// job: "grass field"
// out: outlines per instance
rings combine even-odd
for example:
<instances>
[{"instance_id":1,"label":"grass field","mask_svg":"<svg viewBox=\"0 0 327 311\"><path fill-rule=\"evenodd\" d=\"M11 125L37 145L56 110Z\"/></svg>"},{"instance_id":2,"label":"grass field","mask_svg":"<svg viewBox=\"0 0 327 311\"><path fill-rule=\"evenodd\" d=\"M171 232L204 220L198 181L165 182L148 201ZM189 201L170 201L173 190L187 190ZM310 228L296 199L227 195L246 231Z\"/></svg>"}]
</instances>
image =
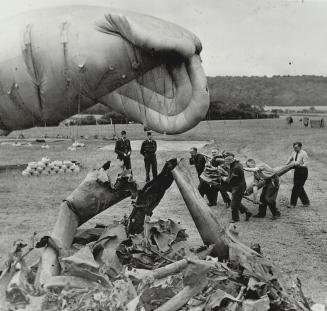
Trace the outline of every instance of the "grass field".
<instances>
[{"instance_id":1,"label":"grass field","mask_svg":"<svg viewBox=\"0 0 327 311\"><path fill-rule=\"evenodd\" d=\"M313 204L310 208L299 207L291 210L286 208L292 185L292 172L283 177L278 201L282 216L281 220L273 221L269 219L252 219L248 224L243 221L239 224L241 240L247 244L259 243L267 257L271 259L288 276L292 278L298 276L303 280L305 293L318 302L327 304L327 191L327 178L326 174L327 156L327 129L304 129L297 121L291 129L282 118L271 120L213 121L200 123L197 127L186 133L174 136L156 135L157 139L166 140L181 140L179 151L163 150L158 153L159 169L163 166L164 161L173 157L188 157L189 141L215 139L221 149L225 149L236 153L239 159L243 161L249 156L266 162L273 166L283 165L291 152L292 141L301 140L311 159L309 175L306 188ZM72 141L66 141L49 143L50 149L46 150L35 144L31 147L14 147L10 145L0 145L0 165L25 163L37 160L44 156L48 156L53 160L75 159L81 162L85 168L77 175L58 175L43 177L24 178L17 170L0 173L0 236L0 263L4 261L13 241L19 238L28 239L35 230L41 236L50 232L55 221L60 203L79 183L85 176L88 170L99 166L108 159L115 159L113 152L99 148L114 142L100 139L85 141L87 147L76 152L66 151ZM166 218L170 217L180 222L186 227L191 240L195 243L200 243L199 237L177 188L174 184L155 211L155 215ZM131 211L130 199L126 199L90 221L89 225L99 222L105 223L120 218ZM86 126L78 128L78 134L90 137L95 134L111 137L113 133L112 126ZM143 159L136 150L132 155L132 164L136 179L144 181ZM116 126L117 132L125 127L131 139L141 139L145 136L142 126L132 124L124 126ZM226 210L219 197L218 206L213 209L222 222L227 224L230 218L230 211ZM23 132L26 137L42 136L44 129L34 129ZM58 133L58 128L46 128L47 135L55 137ZM255 212L256 207L245 201L248 207ZM10 137L18 136L13 132Z\"/></svg>"}]
</instances>

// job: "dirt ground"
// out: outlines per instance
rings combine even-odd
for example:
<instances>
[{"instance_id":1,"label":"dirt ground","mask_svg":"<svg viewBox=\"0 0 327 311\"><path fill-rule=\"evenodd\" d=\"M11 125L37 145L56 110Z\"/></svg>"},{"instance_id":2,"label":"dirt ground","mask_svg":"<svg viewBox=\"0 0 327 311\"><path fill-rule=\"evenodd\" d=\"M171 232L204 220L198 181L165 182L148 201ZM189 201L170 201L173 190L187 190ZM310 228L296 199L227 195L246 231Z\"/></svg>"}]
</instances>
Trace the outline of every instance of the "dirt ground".
<instances>
[{"instance_id":1,"label":"dirt ground","mask_svg":"<svg viewBox=\"0 0 327 311\"><path fill-rule=\"evenodd\" d=\"M192 141L206 141L215 139L220 148L236 153L241 162L249 157L264 161L274 167L284 164L290 153L292 141L301 140L311 159L309 174L306 189L311 200L311 206L306 208L300 205L295 209L286 209L292 185L292 172L288 173L283 177L278 200L282 218L272 222L269 217L265 219L252 219L247 223L242 220L239 224L241 241L248 244L259 243L265 255L291 279L298 276L302 281L305 293L317 302L327 304L327 191L326 167L327 163L327 129L303 129L298 122L290 129L284 120L250 120L248 121L216 121L204 122L185 134L172 136L156 135L161 145L158 155L159 169L163 166L165 160L174 157L188 157L188 151ZM60 203L79 183L85 176L89 169L98 167L108 159L115 159L112 148L102 148L114 142L99 140L87 140L85 148L75 152L67 151L71 141L57 142L51 143L48 150L41 149L39 144L28 147L14 147L10 145L0 145L0 165L25 163L37 160L46 155L54 160L75 159L81 161L85 168L78 175L57 175L27 178L22 176L19 171L9 171L0 173L0 263L4 262L13 242L19 238L27 241L35 231L41 236L50 232L57 216ZM186 228L191 240L196 244L202 243L175 183L174 183L155 211L155 217L170 218L179 221ZM108 223L130 213L132 209L129 198L94 218L85 226L91 226L98 222ZM132 154L132 165L137 180L145 181L143 161L137 150ZM212 207L220 221L227 224L230 218L230 210L226 210L219 196L218 207ZM139 125L128 125L127 130L132 139L142 139L144 135L143 128ZM171 148L172 142L168 142L165 150L165 140L179 140L178 149ZM79 132L86 133L94 128L83 127ZM257 209L250 203L244 202L254 213ZM34 135L33 130L24 132L27 137ZM111 135L112 128L101 129ZM117 131L121 130L124 126L118 126ZM52 129L54 137L57 129Z\"/></svg>"}]
</instances>

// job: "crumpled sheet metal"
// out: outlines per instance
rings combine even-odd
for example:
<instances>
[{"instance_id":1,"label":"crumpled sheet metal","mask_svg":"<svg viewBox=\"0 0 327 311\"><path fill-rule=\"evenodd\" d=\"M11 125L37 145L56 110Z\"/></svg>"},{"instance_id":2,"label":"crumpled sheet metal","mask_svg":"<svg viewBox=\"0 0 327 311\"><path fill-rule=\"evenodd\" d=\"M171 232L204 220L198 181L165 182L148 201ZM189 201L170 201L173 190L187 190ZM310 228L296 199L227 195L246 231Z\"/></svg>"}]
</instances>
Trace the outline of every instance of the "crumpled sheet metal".
<instances>
[{"instance_id":1,"label":"crumpled sheet metal","mask_svg":"<svg viewBox=\"0 0 327 311\"><path fill-rule=\"evenodd\" d=\"M38 270L39 272L36 281L39 287L50 277L59 274L61 268L58 259L58 251L55 249L69 249L74 238L77 227L107 208L129 196L131 187L135 186L135 182L129 182L126 178L121 182L117 191L98 181L99 170L94 170L89 173L83 181L66 199L62 204L60 210L56 223L51 234L51 240L54 242L54 246L48 245L43 250L41 258L41 263Z\"/></svg>"},{"instance_id":2,"label":"crumpled sheet metal","mask_svg":"<svg viewBox=\"0 0 327 311\"><path fill-rule=\"evenodd\" d=\"M88 220L95 216L124 198L130 196L130 192L128 186L127 187L128 182L126 179L126 188L121 190L117 190L110 188L106 185L98 182L99 170L90 171L82 182L65 200L72 204L72 207L71 207L78 217L79 221L79 225L83 224Z\"/></svg>"},{"instance_id":3,"label":"crumpled sheet metal","mask_svg":"<svg viewBox=\"0 0 327 311\"><path fill-rule=\"evenodd\" d=\"M236 265L231 261L219 262L217 258L211 257L201 260L195 256L186 258L169 264L153 270L154 265L148 270L135 269L133 265L113 277L109 276L104 268L106 264L96 262L92 249L92 245L88 245L69 256L60 259L65 267L60 276L54 276L48 279L44 285L46 292L36 292L33 286L34 275L18 274L27 268L24 264L25 256L20 247L16 248L10 255L12 265L10 278L0 277L0 286L3 292L7 293L0 301L0 310L12 310L27 307L23 310L70 310L74 311L101 310L127 310L131 311L144 310L172 311L183 310L187 311L240 310L252 311L279 310L287 311L294 310L310 311L310 307L304 307L302 301L304 296L298 296L296 288L292 291L275 288L276 284L269 279L262 282L250 275L243 260ZM126 234L120 232L121 225L117 224L101 236L99 243L104 240L113 241L115 236L121 236L122 240ZM156 259L162 262L163 258L160 254ZM8 308L1 309L5 301ZM113 251L118 245L112 245ZM8 290L13 289L9 297ZM115 232L112 228L119 228ZM18 264L22 269L18 270Z\"/></svg>"},{"instance_id":4,"label":"crumpled sheet metal","mask_svg":"<svg viewBox=\"0 0 327 311\"><path fill-rule=\"evenodd\" d=\"M204 118L209 107L209 97L206 78L201 65L200 53L202 48L200 41L194 34L179 26L150 16L93 6L68 6L33 11L2 21L1 27L6 30L0 33L1 46L0 55L0 129L4 132L41 125L55 125L70 116L99 102L127 115L131 119L141 123L158 132L170 134L181 133L193 127Z\"/></svg>"}]
</instances>

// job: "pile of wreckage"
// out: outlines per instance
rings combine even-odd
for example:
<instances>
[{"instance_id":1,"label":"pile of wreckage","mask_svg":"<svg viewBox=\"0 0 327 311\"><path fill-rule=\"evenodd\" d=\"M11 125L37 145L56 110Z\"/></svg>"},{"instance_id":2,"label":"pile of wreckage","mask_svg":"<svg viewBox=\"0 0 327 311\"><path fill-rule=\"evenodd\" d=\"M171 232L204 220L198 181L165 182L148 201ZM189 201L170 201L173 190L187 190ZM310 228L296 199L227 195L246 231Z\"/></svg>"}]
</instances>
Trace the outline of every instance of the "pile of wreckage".
<instances>
[{"instance_id":1,"label":"pile of wreckage","mask_svg":"<svg viewBox=\"0 0 327 311\"><path fill-rule=\"evenodd\" d=\"M8 259L0 277L0 310L28 310L33 311L44 310L59 311L114 310L129 311L144 310L171 311L178 310L201 311L226 310L230 311L303 310L319 310L322 305L315 305L303 295L300 281L291 286L285 281L282 274L262 255L259 244L249 247L239 242L236 224L231 224L229 228L224 228L216 219L198 191L185 160L168 160L159 176L140 189L130 175L120 174L113 186L107 170L102 169L91 171L85 179L61 205L59 216L50 236L43 237L38 243L29 246L18 240ZM151 214L173 182L175 181L203 241L203 247L195 248L187 242L187 234L183 228L172 220L151 220ZM129 196L134 197L132 213L119 222L87 229L77 228L106 209ZM41 250L41 255L36 264L30 264L32 255ZM285 166L283 173L291 168Z\"/></svg>"}]
</instances>

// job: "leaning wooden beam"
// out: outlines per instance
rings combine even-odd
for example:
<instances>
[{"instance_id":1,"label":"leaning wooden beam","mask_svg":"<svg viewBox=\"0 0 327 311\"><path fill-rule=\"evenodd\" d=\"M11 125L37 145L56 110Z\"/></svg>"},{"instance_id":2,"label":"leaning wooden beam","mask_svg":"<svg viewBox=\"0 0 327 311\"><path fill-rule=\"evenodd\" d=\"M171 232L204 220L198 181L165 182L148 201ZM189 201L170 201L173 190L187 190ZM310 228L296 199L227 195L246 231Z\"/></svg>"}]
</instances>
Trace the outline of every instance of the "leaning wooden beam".
<instances>
[{"instance_id":1,"label":"leaning wooden beam","mask_svg":"<svg viewBox=\"0 0 327 311\"><path fill-rule=\"evenodd\" d=\"M259 280L271 284L271 290L276 290L281 294L290 305L298 305L294 298L288 295L284 283L284 279L278 268L274 266L268 261L263 256L242 243L238 239L238 234L235 225L229 227L228 229L224 230L222 225L213 217L210 218L210 213L207 207L195 186L185 163L185 161L181 161L173 171L174 178L181 192L185 202L190 212L202 238L206 245L210 239L215 246L213 254L221 258L227 255L230 262L242 267L247 271L245 273L250 275ZM281 171L286 171L290 168L286 167Z\"/></svg>"},{"instance_id":2,"label":"leaning wooden beam","mask_svg":"<svg viewBox=\"0 0 327 311\"><path fill-rule=\"evenodd\" d=\"M49 239L42 252L41 259L35 283L36 286L40 287L51 277L60 274L60 265L58 260L59 250L69 249L72 243L77 228L90 219L130 195L129 185L120 182L120 189L112 189L108 184L99 182L98 178L101 171L95 170L88 174L84 180L67 198L61 205L59 214L56 222Z\"/></svg>"},{"instance_id":3,"label":"leaning wooden beam","mask_svg":"<svg viewBox=\"0 0 327 311\"><path fill-rule=\"evenodd\" d=\"M213 255L218 257L220 261L228 258L228 246L224 239L224 228L217 222L211 210L201 196L194 182L185 159L182 159L172 172L176 183L182 195L188 209L192 217L204 244L209 245L214 244Z\"/></svg>"},{"instance_id":4,"label":"leaning wooden beam","mask_svg":"<svg viewBox=\"0 0 327 311\"><path fill-rule=\"evenodd\" d=\"M243 244L230 234L230 230L225 230L222 224L219 223L201 196L194 182L185 159L182 159L177 166L172 172L178 187L188 208L196 226L203 241L207 245L214 244L213 255L218 257L220 260L228 258L230 249L234 249L243 250L244 254L256 257L260 255ZM293 163L277 170L277 174L280 176L293 168ZM249 189L253 191L253 187L247 187Z\"/></svg>"}]
</instances>

